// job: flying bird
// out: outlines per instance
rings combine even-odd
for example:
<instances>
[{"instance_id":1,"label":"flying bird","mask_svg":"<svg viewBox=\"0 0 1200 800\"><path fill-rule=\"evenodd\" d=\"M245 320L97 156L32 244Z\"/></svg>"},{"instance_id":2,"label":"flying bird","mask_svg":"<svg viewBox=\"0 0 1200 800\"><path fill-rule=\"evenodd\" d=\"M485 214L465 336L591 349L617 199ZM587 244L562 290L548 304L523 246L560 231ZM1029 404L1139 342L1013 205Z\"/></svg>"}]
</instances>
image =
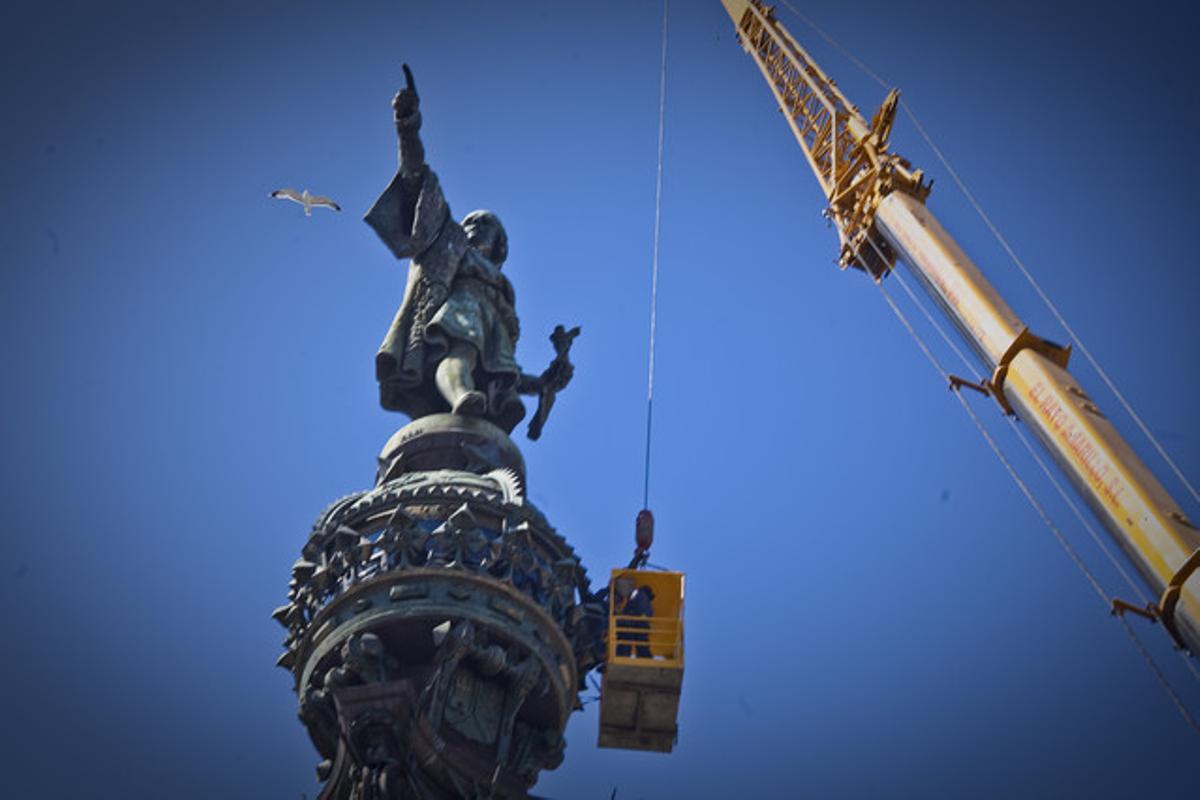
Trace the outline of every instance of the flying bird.
<instances>
[{"instance_id":1,"label":"flying bird","mask_svg":"<svg viewBox=\"0 0 1200 800\"><path fill-rule=\"evenodd\" d=\"M284 188L272 192L271 197L278 199L288 199L303 205L306 216L311 216L312 207L324 206L340 212L342 208L330 198L322 196L311 195L306 188L302 193L290 188Z\"/></svg>"}]
</instances>

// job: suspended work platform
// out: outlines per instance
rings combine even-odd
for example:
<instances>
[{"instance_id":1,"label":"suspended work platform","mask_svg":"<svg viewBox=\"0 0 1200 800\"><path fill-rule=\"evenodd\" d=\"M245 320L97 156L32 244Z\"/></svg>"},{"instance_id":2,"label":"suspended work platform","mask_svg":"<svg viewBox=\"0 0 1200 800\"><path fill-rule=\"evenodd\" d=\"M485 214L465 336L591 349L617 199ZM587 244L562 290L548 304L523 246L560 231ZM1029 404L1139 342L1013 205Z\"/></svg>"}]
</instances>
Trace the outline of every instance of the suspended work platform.
<instances>
[{"instance_id":1,"label":"suspended work platform","mask_svg":"<svg viewBox=\"0 0 1200 800\"><path fill-rule=\"evenodd\" d=\"M610 609L607 637L607 653L601 688L599 746L670 753L677 738L677 717L684 665L683 634L684 574L679 572L617 569L612 572L609 588Z\"/></svg>"}]
</instances>

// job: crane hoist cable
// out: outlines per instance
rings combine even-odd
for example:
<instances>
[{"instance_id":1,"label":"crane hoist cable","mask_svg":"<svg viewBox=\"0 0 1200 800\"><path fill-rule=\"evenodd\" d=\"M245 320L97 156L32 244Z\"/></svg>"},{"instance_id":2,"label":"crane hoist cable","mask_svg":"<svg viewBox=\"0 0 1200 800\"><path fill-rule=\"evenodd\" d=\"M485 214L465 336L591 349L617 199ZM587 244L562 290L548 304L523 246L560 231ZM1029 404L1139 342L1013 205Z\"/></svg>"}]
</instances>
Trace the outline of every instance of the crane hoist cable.
<instances>
[{"instance_id":1,"label":"crane hoist cable","mask_svg":"<svg viewBox=\"0 0 1200 800\"><path fill-rule=\"evenodd\" d=\"M1090 365L1194 500L1200 504L1200 494L1117 387L1055 305L997 227L902 97L899 105L951 178L1013 263L1033 289L1053 316L1078 347ZM786 0L780 0L784 6L869 77L887 91L893 86L885 81L836 40Z\"/></svg>"},{"instance_id":2,"label":"crane hoist cable","mask_svg":"<svg viewBox=\"0 0 1200 800\"><path fill-rule=\"evenodd\" d=\"M664 0L662 26L659 89L655 210L654 216L649 324L647 394L644 476L643 509L648 509L651 449L657 315L657 300L659 265L664 152L666 72L667 62L669 0Z\"/></svg>"},{"instance_id":3,"label":"crane hoist cable","mask_svg":"<svg viewBox=\"0 0 1200 800\"><path fill-rule=\"evenodd\" d=\"M664 0L663 7L659 85L656 177L655 182L655 204L652 253L649 323L648 358L643 496L642 508L635 517L635 549L628 569L639 569L647 565L654 532L654 517L649 508L649 497L656 339L658 278L660 257L662 196L665 128L665 98L668 34L669 0Z\"/></svg>"}]
</instances>

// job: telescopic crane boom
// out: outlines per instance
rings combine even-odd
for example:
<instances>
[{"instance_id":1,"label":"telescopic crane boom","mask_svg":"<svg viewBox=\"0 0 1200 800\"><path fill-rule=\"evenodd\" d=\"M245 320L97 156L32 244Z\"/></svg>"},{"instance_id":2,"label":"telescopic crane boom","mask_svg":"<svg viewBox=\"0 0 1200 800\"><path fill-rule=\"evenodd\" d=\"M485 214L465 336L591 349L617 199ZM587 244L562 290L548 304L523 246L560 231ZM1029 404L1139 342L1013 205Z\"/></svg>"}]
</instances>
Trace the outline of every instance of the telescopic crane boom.
<instances>
[{"instance_id":1,"label":"telescopic crane boom","mask_svg":"<svg viewBox=\"0 0 1200 800\"><path fill-rule=\"evenodd\" d=\"M760 69L828 200L827 214L836 224L841 245L840 266L862 269L878 281L892 269L897 259L906 263L991 372L985 387L1005 411L1031 428L1160 599L1144 610L1114 599L1114 611L1132 611L1162 622L1178 646L1200 655L1200 533L1066 369L1070 351L1029 331L925 205L930 186L904 159L888 151L888 139L897 108L898 92L892 90L869 123L775 17L773 9L758 0L721 0L736 27L739 43Z\"/></svg>"}]
</instances>

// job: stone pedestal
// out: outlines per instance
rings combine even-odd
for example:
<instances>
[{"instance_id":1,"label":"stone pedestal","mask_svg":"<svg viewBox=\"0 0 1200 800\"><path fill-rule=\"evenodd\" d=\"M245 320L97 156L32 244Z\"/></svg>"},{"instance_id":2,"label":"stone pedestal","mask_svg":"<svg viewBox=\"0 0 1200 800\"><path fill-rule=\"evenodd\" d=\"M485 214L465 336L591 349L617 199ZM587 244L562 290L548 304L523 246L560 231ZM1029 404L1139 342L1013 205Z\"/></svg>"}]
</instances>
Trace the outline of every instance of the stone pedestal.
<instances>
[{"instance_id":1,"label":"stone pedestal","mask_svg":"<svg viewBox=\"0 0 1200 800\"><path fill-rule=\"evenodd\" d=\"M568 544L524 497L524 463L519 450L502 430L483 420L440 414L419 419L398 431L381 451L376 487L333 503L318 518L292 574L287 604L274 615L288 630L279 664L293 673L302 719L323 760L318 768L327 800L380 798L525 797L540 771L560 764L567 716L577 707L581 678L599 658L595 633L604 611L580 604L589 594L588 577Z\"/></svg>"}]
</instances>

